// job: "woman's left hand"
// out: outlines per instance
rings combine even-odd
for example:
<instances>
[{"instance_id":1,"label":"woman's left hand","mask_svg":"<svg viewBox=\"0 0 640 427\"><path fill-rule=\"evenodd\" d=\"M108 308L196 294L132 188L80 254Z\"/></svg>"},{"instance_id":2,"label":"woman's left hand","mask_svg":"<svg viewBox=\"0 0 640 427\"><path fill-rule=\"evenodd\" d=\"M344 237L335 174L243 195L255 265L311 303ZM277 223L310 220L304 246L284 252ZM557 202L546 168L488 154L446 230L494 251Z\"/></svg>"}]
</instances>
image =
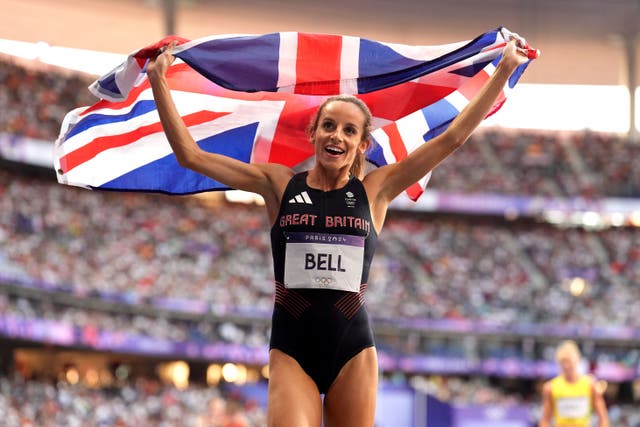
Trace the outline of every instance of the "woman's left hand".
<instances>
[{"instance_id":1,"label":"woman's left hand","mask_svg":"<svg viewBox=\"0 0 640 427\"><path fill-rule=\"evenodd\" d=\"M503 56L500 62L512 70L529 60L527 46L525 40L518 36L512 36L511 39L503 49Z\"/></svg>"}]
</instances>

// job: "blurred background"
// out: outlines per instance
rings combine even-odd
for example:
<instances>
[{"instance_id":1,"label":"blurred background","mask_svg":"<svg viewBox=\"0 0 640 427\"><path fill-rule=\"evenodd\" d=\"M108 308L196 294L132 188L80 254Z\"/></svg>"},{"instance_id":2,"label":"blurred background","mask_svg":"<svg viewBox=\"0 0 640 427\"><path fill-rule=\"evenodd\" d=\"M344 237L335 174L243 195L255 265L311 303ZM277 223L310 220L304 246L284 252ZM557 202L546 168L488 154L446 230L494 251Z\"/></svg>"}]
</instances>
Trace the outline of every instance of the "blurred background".
<instances>
[{"instance_id":1,"label":"blurred background","mask_svg":"<svg viewBox=\"0 0 640 427\"><path fill-rule=\"evenodd\" d=\"M371 271L366 303L374 322L381 377L376 426L531 427L539 420L541 383L557 374L554 351L561 339L576 339L584 355L582 371L594 375L603 389L613 427L639 427L640 421L640 183L637 92L640 0L501 0L442 2L422 0L366 0L307 2L288 0L0 0L0 380L0 416L6 426L265 426L268 341L273 288L267 218L260 205L236 202L232 193L185 197L90 191L58 185L51 164L53 145L66 112L96 102L86 89L94 79L120 63L127 54L170 33L193 39L213 34L294 31L349 34L395 43L440 44L466 40L502 25L525 36L543 54L529 68L501 111L480 128L467 144L435 170L427 192L417 204L398 197L387 220Z\"/></svg>"}]
</instances>

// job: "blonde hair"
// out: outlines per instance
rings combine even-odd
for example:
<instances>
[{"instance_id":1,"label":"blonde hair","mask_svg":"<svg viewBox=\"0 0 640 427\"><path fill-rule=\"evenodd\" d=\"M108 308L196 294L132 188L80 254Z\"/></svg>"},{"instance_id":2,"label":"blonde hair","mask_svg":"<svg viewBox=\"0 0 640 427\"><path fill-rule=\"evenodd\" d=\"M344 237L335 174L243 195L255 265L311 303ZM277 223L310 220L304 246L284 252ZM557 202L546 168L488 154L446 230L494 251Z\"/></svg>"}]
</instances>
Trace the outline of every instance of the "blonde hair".
<instances>
[{"instance_id":1,"label":"blonde hair","mask_svg":"<svg viewBox=\"0 0 640 427\"><path fill-rule=\"evenodd\" d=\"M320 117L326 106L333 102L347 102L355 105L361 110L365 117L361 141L366 141L370 140L372 115L370 110L364 102L355 96L343 94L330 97L323 102L318 109L314 118L311 122L307 129L307 134L310 136L317 129ZM365 168L365 158L364 154L358 151L353 163L350 168L350 174L361 179Z\"/></svg>"},{"instance_id":2,"label":"blonde hair","mask_svg":"<svg viewBox=\"0 0 640 427\"><path fill-rule=\"evenodd\" d=\"M557 361L563 354L569 353L575 355L578 359L582 356L579 348L576 342L572 340L565 340L560 343L556 350L555 356Z\"/></svg>"}]
</instances>

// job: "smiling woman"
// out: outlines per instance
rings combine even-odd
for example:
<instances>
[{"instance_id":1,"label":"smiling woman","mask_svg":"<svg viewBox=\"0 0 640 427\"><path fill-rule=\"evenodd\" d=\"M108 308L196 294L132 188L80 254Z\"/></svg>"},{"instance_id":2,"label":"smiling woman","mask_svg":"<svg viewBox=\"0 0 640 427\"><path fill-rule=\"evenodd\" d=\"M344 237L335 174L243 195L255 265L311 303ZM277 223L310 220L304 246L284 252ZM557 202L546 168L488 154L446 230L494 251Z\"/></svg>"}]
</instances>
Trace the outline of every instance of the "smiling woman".
<instances>
[{"instance_id":1,"label":"smiling woman","mask_svg":"<svg viewBox=\"0 0 640 427\"><path fill-rule=\"evenodd\" d=\"M178 113L165 75L174 60L174 43L148 63L147 73L165 134L180 165L210 177L230 187L257 193L264 197L266 210L271 224L271 241L276 291L270 345L268 408L269 426L320 426L323 422L326 427L373 426L375 413L378 363L369 317L364 305L364 294L379 232L383 225L389 205L395 197L419 180L464 143L488 113L516 68L527 61L524 41L514 36L504 47L502 57L493 74L474 98L444 132L418 147L402 160L379 168L364 175L362 166L364 153L369 145L371 114L365 104L351 96L332 97L320 106L309 130L310 141L315 147L315 164L309 171L298 173L282 165L270 163L245 163L226 156L205 151L199 147Z\"/></svg>"},{"instance_id":2,"label":"smiling woman","mask_svg":"<svg viewBox=\"0 0 640 427\"><path fill-rule=\"evenodd\" d=\"M372 115L367 106L361 100L352 96L343 95L330 98L320 106L316 115L308 130L311 142L316 145L316 155L318 160L324 157L342 159L351 165L348 170L351 175L361 178L364 171L365 158L364 153L369 146ZM324 150L325 156L320 150Z\"/></svg>"}]
</instances>

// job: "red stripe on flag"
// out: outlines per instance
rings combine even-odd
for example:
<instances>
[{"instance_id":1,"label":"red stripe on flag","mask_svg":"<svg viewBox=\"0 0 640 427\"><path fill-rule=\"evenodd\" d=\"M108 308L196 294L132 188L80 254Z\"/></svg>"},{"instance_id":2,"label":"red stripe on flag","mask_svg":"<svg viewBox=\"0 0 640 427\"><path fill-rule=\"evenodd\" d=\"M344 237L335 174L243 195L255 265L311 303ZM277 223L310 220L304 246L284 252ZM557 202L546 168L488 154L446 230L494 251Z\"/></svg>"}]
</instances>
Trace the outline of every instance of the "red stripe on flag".
<instances>
[{"instance_id":1,"label":"red stripe on flag","mask_svg":"<svg viewBox=\"0 0 640 427\"><path fill-rule=\"evenodd\" d=\"M395 121L413 112L426 107L440 100L455 90L454 87L439 86L427 84L411 82L408 82L394 86L365 94L357 95L369 106L373 116ZM393 103L388 101L393 99Z\"/></svg>"},{"instance_id":2,"label":"red stripe on flag","mask_svg":"<svg viewBox=\"0 0 640 427\"><path fill-rule=\"evenodd\" d=\"M488 74L485 70L481 70L475 75L459 87L458 90L463 96L469 100L473 99L476 95L482 88L489 78Z\"/></svg>"},{"instance_id":3,"label":"red stripe on flag","mask_svg":"<svg viewBox=\"0 0 640 427\"><path fill-rule=\"evenodd\" d=\"M398 163L409 155L408 154L405 146L397 127L396 123L392 123L382 128L388 137L391 150ZM405 190L408 196L415 202L422 193L423 190L419 183L414 183Z\"/></svg>"},{"instance_id":4,"label":"red stripe on flag","mask_svg":"<svg viewBox=\"0 0 640 427\"><path fill-rule=\"evenodd\" d=\"M395 122L383 127L384 132L385 132L389 139L389 145L397 163L407 157L407 151L403 141L399 133L396 123Z\"/></svg>"},{"instance_id":5,"label":"red stripe on flag","mask_svg":"<svg viewBox=\"0 0 640 427\"><path fill-rule=\"evenodd\" d=\"M160 122L157 122L152 124L140 127L130 132L114 136L99 137L62 157L60 163L64 173L69 172L77 166L90 160L104 151L130 144L146 136L164 131ZM205 111L195 113L183 116L183 121L187 127L207 122L229 114L228 111L224 113Z\"/></svg>"},{"instance_id":6,"label":"red stripe on flag","mask_svg":"<svg viewBox=\"0 0 640 427\"><path fill-rule=\"evenodd\" d=\"M409 198L413 201L417 201L417 200L424 191L422 187L419 183L415 183L405 190Z\"/></svg>"},{"instance_id":7,"label":"red stripe on flag","mask_svg":"<svg viewBox=\"0 0 640 427\"><path fill-rule=\"evenodd\" d=\"M143 69L147 62L148 58L134 58L140 69Z\"/></svg>"},{"instance_id":8,"label":"red stripe on flag","mask_svg":"<svg viewBox=\"0 0 640 427\"><path fill-rule=\"evenodd\" d=\"M496 101L489 112L486 117L489 117L496 113L496 112L502 108L502 106L506 101L506 95L505 97L504 92L505 91L501 92Z\"/></svg>"},{"instance_id":9,"label":"red stripe on flag","mask_svg":"<svg viewBox=\"0 0 640 427\"><path fill-rule=\"evenodd\" d=\"M137 51L134 57L137 59L143 59L143 60L157 56L160 48L167 46L171 43L175 41L177 45L181 45L190 41L190 40L185 38L173 35L168 35L156 43L145 47Z\"/></svg>"},{"instance_id":10,"label":"red stripe on flag","mask_svg":"<svg viewBox=\"0 0 640 427\"><path fill-rule=\"evenodd\" d=\"M310 123L322 99L321 97L308 97L287 94L286 102L280 116L279 122L269 148L268 162L279 163L287 166L292 167L305 160L314 154L314 147L310 142L309 137L305 131L306 128Z\"/></svg>"},{"instance_id":11,"label":"red stripe on flag","mask_svg":"<svg viewBox=\"0 0 640 427\"><path fill-rule=\"evenodd\" d=\"M322 35L299 33L298 40L296 70L296 82L295 93L302 94L335 94L340 92L342 36L333 35Z\"/></svg>"}]
</instances>

